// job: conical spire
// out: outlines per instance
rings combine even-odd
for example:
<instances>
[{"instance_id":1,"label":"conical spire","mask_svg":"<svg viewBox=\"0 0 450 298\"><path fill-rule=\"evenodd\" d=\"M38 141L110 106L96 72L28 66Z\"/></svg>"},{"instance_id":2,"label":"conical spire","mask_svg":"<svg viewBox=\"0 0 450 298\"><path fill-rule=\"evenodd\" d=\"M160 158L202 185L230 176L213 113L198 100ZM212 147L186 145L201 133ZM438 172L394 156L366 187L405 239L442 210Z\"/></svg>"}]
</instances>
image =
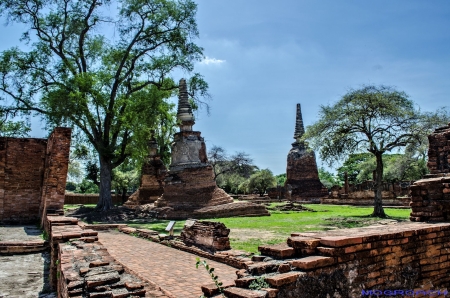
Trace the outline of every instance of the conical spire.
<instances>
[{"instance_id":1,"label":"conical spire","mask_svg":"<svg viewBox=\"0 0 450 298\"><path fill-rule=\"evenodd\" d=\"M180 123L180 131L191 131L194 123L194 117L192 113L192 109L190 104L188 100L188 95L186 81L184 78L179 81L179 100L178 105L177 118Z\"/></svg>"},{"instance_id":2,"label":"conical spire","mask_svg":"<svg viewBox=\"0 0 450 298\"><path fill-rule=\"evenodd\" d=\"M298 102L297 106L296 117L296 123L294 135L294 139L298 140L300 138L304 135L305 132L304 127L303 121L302 119L301 106Z\"/></svg>"}]
</instances>

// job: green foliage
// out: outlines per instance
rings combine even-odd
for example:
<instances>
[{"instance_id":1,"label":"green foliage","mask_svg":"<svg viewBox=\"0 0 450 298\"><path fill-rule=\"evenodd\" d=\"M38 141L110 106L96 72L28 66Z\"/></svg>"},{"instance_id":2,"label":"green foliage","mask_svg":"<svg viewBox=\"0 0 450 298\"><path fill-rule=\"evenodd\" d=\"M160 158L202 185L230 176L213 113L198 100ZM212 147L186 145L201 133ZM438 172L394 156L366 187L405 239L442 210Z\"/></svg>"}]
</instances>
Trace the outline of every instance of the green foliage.
<instances>
[{"instance_id":1,"label":"green foliage","mask_svg":"<svg viewBox=\"0 0 450 298\"><path fill-rule=\"evenodd\" d=\"M239 186L247 180L246 178L237 174L228 173L223 175L219 177L217 181L216 181L218 186L223 189L228 193L231 193L236 194L241 193Z\"/></svg>"},{"instance_id":2,"label":"green foliage","mask_svg":"<svg viewBox=\"0 0 450 298\"><path fill-rule=\"evenodd\" d=\"M277 185L284 186L285 182L287 179L286 173L284 173L282 174L276 175L275 177L277 181Z\"/></svg>"},{"instance_id":3,"label":"green foliage","mask_svg":"<svg viewBox=\"0 0 450 298\"><path fill-rule=\"evenodd\" d=\"M222 297L226 297L223 293L224 288L222 287L223 283L218 280L218 276L214 274L214 268L209 266L205 260L199 260L201 259L197 257L196 260L196 267L198 270L199 265L202 265L207 271L213 281L218 289Z\"/></svg>"},{"instance_id":4,"label":"green foliage","mask_svg":"<svg viewBox=\"0 0 450 298\"><path fill-rule=\"evenodd\" d=\"M370 152L376 159L376 184L374 208L373 216L384 216L381 197L383 173L383 154L409 146L419 146L431 131L433 124L437 123L442 115L438 114L424 114L414 108L414 104L404 92L398 91L391 87L381 86L364 86L356 90L351 90L346 94L335 105L322 106L319 115L319 120L307 129L303 139L309 140L312 147L320 152L320 156L331 165L333 161L343 159L348 155L354 153Z\"/></svg>"},{"instance_id":5,"label":"green foliage","mask_svg":"<svg viewBox=\"0 0 450 298\"><path fill-rule=\"evenodd\" d=\"M188 83L191 100L195 100L197 105L202 104L200 97L207 97L208 85L199 74L193 73L195 62L201 60L204 51L192 41L199 36L195 18L197 6L192 0L136 0L110 1L88 0L81 1L71 0L64 1L6 0L0 2L0 14L8 18L10 22L21 23L29 29L24 34L22 40L28 43L29 51L22 51L15 47L0 53L0 92L6 102L12 102L7 111L39 114L45 118L49 130L56 126L69 126L75 128L98 154L100 173L100 200L97 208L104 210L113 207L110 192L112 171L130 157L142 161L146 154L146 144L152 130L156 131L158 143L161 147L163 160L167 162L168 152L168 137L175 126L173 106L167 99L177 94L178 84L169 76L176 70L185 72L190 76ZM102 35L102 31L113 34L114 38Z\"/></svg>"},{"instance_id":6,"label":"green foliage","mask_svg":"<svg viewBox=\"0 0 450 298\"><path fill-rule=\"evenodd\" d=\"M43 240L48 240L49 238L49 237L48 233L44 230L40 236Z\"/></svg>"},{"instance_id":7,"label":"green foliage","mask_svg":"<svg viewBox=\"0 0 450 298\"><path fill-rule=\"evenodd\" d=\"M3 118L0 122L0 137L27 137L29 132L31 131L30 124L24 121L12 121L6 120L3 116ZM1 109L0 111L0 118L1 116Z\"/></svg>"},{"instance_id":8,"label":"green foliage","mask_svg":"<svg viewBox=\"0 0 450 298\"><path fill-rule=\"evenodd\" d=\"M139 186L140 172L131 164L122 164L122 165L114 169L113 174L112 184L114 189L122 191L122 194L125 195L127 191L132 191L136 190Z\"/></svg>"},{"instance_id":9,"label":"green foliage","mask_svg":"<svg viewBox=\"0 0 450 298\"><path fill-rule=\"evenodd\" d=\"M96 162L88 161L85 167L86 174L85 179L90 181L94 184L96 185L100 185L99 176L100 178L100 169Z\"/></svg>"},{"instance_id":10,"label":"green foliage","mask_svg":"<svg viewBox=\"0 0 450 298\"><path fill-rule=\"evenodd\" d=\"M408 181L412 181L420 179L429 172L426 164L426 160L423 156L412 154L408 151L404 154L383 154L383 181L387 182ZM349 181L350 183L355 184L360 183L364 181L373 179L373 173L376 169L376 159L371 153L361 153L359 154L350 154L343 166L337 169L338 175L340 179L344 180L344 174L347 170Z\"/></svg>"},{"instance_id":11,"label":"green foliage","mask_svg":"<svg viewBox=\"0 0 450 298\"><path fill-rule=\"evenodd\" d=\"M83 179L81 183L78 186L78 190L75 192L86 194L95 194L99 193L99 189L97 185L91 181L87 180L88 179Z\"/></svg>"},{"instance_id":12,"label":"green foliage","mask_svg":"<svg viewBox=\"0 0 450 298\"><path fill-rule=\"evenodd\" d=\"M250 190L256 189L260 195L261 196L263 196L267 189L268 188L276 186L276 180L272 173L269 169L264 169L258 171L250 176L248 186Z\"/></svg>"},{"instance_id":13,"label":"green foliage","mask_svg":"<svg viewBox=\"0 0 450 298\"><path fill-rule=\"evenodd\" d=\"M335 185L343 186L343 181L340 180L339 177L327 171L322 167L318 169L319 178L323 185L329 189Z\"/></svg>"},{"instance_id":14,"label":"green foliage","mask_svg":"<svg viewBox=\"0 0 450 298\"><path fill-rule=\"evenodd\" d=\"M345 172L347 172L348 179L350 184L355 184L361 181L358 181L358 176L363 168L362 164L371 159L373 156L372 154L367 152L368 153L357 153L351 154L347 157L342 166L337 169L337 174L340 180L345 181Z\"/></svg>"},{"instance_id":15,"label":"green foliage","mask_svg":"<svg viewBox=\"0 0 450 298\"><path fill-rule=\"evenodd\" d=\"M262 276L257 276L255 280L250 283L249 288L249 289L256 290L260 290L263 288L268 288L271 286L264 280L266 279Z\"/></svg>"},{"instance_id":16,"label":"green foliage","mask_svg":"<svg viewBox=\"0 0 450 298\"><path fill-rule=\"evenodd\" d=\"M229 156L223 148L219 146L213 146L208 152L208 161L213 166L214 178L216 181L217 185L229 193L245 193L246 191L239 187L243 183L256 171L257 167L253 165L253 161L247 153L243 152L237 152L233 155Z\"/></svg>"},{"instance_id":17,"label":"green foliage","mask_svg":"<svg viewBox=\"0 0 450 298\"><path fill-rule=\"evenodd\" d=\"M66 184L66 190L74 192L72 191L74 191L78 188L77 187L76 183L68 181Z\"/></svg>"}]
</instances>

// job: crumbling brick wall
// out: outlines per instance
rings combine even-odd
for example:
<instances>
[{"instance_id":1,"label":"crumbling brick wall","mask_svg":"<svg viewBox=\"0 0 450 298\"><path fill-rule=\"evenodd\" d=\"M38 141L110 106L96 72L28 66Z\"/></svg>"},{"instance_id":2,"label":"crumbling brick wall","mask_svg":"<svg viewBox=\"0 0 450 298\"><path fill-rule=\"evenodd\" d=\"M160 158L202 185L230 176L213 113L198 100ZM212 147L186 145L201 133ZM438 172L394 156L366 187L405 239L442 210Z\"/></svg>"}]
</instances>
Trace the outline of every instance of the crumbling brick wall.
<instances>
[{"instance_id":1,"label":"crumbling brick wall","mask_svg":"<svg viewBox=\"0 0 450 298\"><path fill-rule=\"evenodd\" d=\"M450 220L450 178L448 175L450 171L449 163L450 159L449 155L450 149L450 125L436 129L429 137L428 166L431 174L425 176L425 179L417 181L411 187L411 201L410 205L412 210L410 219L413 221L446 221Z\"/></svg>"},{"instance_id":2,"label":"crumbling brick wall","mask_svg":"<svg viewBox=\"0 0 450 298\"><path fill-rule=\"evenodd\" d=\"M63 208L65 187L67 173L71 130L67 128L56 128L49 139L25 138L0 138L0 222L7 223L21 223L34 222L43 217L43 212L49 208L55 210Z\"/></svg>"},{"instance_id":3,"label":"crumbling brick wall","mask_svg":"<svg viewBox=\"0 0 450 298\"><path fill-rule=\"evenodd\" d=\"M185 225L181 233L181 238L184 243L189 246L193 245L208 251L214 252L217 251L227 250L231 249L228 234L229 236L230 230L222 223L218 222L204 221L188 220Z\"/></svg>"},{"instance_id":4,"label":"crumbling brick wall","mask_svg":"<svg viewBox=\"0 0 450 298\"><path fill-rule=\"evenodd\" d=\"M65 128L57 127L50 136L47 143L45 164L40 207L40 217L42 220L42 224L48 212L63 214L66 180L67 178L71 136L71 128Z\"/></svg>"},{"instance_id":5,"label":"crumbling brick wall","mask_svg":"<svg viewBox=\"0 0 450 298\"><path fill-rule=\"evenodd\" d=\"M407 293L423 293L427 291L450 291L450 223L410 223L316 232L293 233L287 240L287 244L266 245L258 247L261 255L253 258L253 264L248 263L247 269L237 272L239 278L235 282L237 288L224 290L226 295L229 291L234 293L238 292L247 294L238 297L268 297L263 295L258 296L246 289L251 281L261 274L272 289L263 289L273 292L275 298L342 297L381 297L393 296L397 297L412 296ZM414 295L414 297L439 297L432 295ZM395 290L404 292L397 295L391 295ZM384 296L380 293L389 293Z\"/></svg>"},{"instance_id":6,"label":"crumbling brick wall","mask_svg":"<svg viewBox=\"0 0 450 298\"><path fill-rule=\"evenodd\" d=\"M450 122L448 126L447 126L436 129L428 138L429 140L428 163L427 165L429 169L431 174L450 173L450 154L449 156L450 148Z\"/></svg>"},{"instance_id":7,"label":"crumbling brick wall","mask_svg":"<svg viewBox=\"0 0 450 298\"><path fill-rule=\"evenodd\" d=\"M43 139L28 138L24 139L10 138L0 138L0 222L12 223L17 222L34 222L38 220L41 194L40 193L43 179L45 155L47 143L47 140Z\"/></svg>"}]
</instances>

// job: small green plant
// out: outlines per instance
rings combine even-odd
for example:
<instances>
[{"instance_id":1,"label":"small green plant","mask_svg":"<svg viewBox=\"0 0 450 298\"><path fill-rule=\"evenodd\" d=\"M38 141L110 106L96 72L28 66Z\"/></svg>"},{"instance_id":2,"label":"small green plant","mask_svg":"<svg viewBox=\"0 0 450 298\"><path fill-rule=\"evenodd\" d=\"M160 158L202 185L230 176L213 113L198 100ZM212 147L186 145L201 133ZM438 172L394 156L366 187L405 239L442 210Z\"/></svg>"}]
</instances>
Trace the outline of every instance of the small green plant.
<instances>
[{"instance_id":1,"label":"small green plant","mask_svg":"<svg viewBox=\"0 0 450 298\"><path fill-rule=\"evenodd\" d=\"M259 290L263 288L268 288L271 286L264 280L266 279L262 276L258 276L260 277L256 277L256 279L250 283L249 288L253 290Z\"/></svg>"},{"instance_id":2,"label":"small green plant","mask_svg":"<svg viewBox=\"0 0 450 298\"><path fill-rule=\"evenodd\" d=\"M49 237L48 233L44 230L40 235L40 237L44 240L48 240L49 238Z\"/></svg>"},{"instance_id":3,"label":"small green plant","mask_svg":"<svg viewBox=\"0 0 450 298\"><path fill-rule=\"evenodd\" d=\"M196 260L196 267L198 270L199 265L202 265L207 271L211 278L214 282L220 293L222 297L226 297L223 292L224 288L222 287L223 283L218 280L218 276L213 273L214 269L214 268L209 266L205 260L199 260L201 259L197 257ZM205 298L205 296L203 295L199 298Z\"/></svg>"},{"instance_id":4,"label":"small green plant","mask_svg":"<svg viewBox=\"0 0 450 298\"><path fill-rule=\"evenodd\" d=\"M57 265L61 262L59 260L56 260L55 264Z\"/></svg>"}]
</instances>

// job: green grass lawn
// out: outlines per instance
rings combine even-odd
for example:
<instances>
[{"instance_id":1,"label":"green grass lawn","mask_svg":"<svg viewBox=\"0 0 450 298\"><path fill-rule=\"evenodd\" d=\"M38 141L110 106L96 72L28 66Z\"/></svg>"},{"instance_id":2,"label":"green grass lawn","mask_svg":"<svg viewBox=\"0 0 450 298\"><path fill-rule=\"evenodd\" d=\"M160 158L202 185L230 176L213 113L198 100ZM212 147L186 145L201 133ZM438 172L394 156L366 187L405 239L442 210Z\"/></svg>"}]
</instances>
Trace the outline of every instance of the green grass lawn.
<instances>
[{"instance_id":1,"label":"green grass lawn","mask_svg":"<svg viewBox=\"0 0 450 298\"><path fill-rule=\"evenodd\" d=\"M256 253L259 245L285 242L287 237L293 232L298 232L327 230L339 228L356 227L365 226L376 223L381 218L373 218L367 216L373 212L373 207L363 207L347 206L310 204L305 206L317 212L302 211L304 212L291 212L271 211L271 216L261 217L239 217L208 219L212 221L218 221L224 223L231 231L229 236L232 248ZM154 220L156 221L146 223L128 222L129 226L140 228L152 229L161 233L167 233L164 230L170 220ZM390 219L403 220L405 221L409 219L410 209L401 209L385 208L386 213ZM174 229L175 235L179 234L183 227L185 221L181 221L176 224Z\"/></svg>"}]
</instances>

